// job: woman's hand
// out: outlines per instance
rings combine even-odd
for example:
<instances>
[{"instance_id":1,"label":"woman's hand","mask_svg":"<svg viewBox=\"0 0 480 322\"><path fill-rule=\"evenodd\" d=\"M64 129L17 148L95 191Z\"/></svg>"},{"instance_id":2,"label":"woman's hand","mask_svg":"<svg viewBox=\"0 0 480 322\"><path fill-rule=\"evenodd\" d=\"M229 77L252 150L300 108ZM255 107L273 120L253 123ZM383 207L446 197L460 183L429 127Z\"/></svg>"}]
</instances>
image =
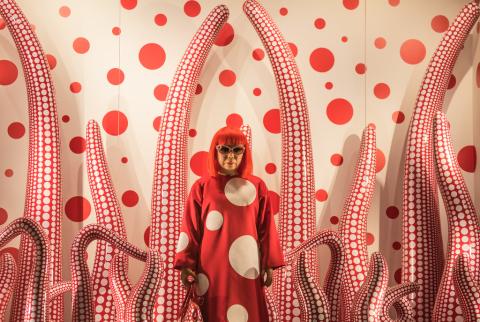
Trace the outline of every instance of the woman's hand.
<instances>
[{"instance_id":1,"label":"woman's hand","mask_svg":"<svg viewBox=\"0 0 480 322\"><path fill-rule=\"evenodd\" d=\"M267 288L268 287L272 284L273 276L273 270L270 268L266 268L262 276L264 277L264 284Z\"/></svg>"},{"instance_id":2,"label":"woman's hand","mask_svg":"<svg viewBox=\"0 0 480 322\"><path fill-rule=\"evenodd\" d=\"M190 286L192 284L197 281L196 273L191 270L192 269L186 268L181 270L181 278L182 284L186 287Z\"/></svg>"}]
</instances>

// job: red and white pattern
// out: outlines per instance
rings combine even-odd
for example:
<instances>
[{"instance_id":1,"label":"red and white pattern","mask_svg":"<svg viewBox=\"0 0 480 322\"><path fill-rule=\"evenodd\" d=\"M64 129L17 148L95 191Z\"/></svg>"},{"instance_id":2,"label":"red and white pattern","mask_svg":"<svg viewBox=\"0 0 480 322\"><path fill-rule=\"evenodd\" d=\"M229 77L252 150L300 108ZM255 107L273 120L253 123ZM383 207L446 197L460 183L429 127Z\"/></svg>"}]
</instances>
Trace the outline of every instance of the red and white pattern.
<instances>
[{"instance_id":1,"label":"red and white pattern","mask_svg":"<svg viewBox=\"0 0 480 322\"><path fill-rule=\"evenodd\" d=\"M474 278L474 274L470 270L471 262L468 253L461 253L456 259L453 272L453 275L455 290L460 302L464 320L464 322L472 322L480 320L480 281Z\"/></svg>"},{"instance_id":2,"label":"red and white pattern","mask_svg":"<svg viewBox=\"0 0 480 322\"><path fill-rule=\"evenodd\" d=\"M13 293L16 279L17 277L16 264L14 259L11 254L6 253L1 256L0 261L0 280L2 283L0 293L0 319L7 320L5 315L9 301Z\"/></svg>"},{"instance_id":3,"label":"red and white pattern","mask_svg":"<svg viewBox=\"0 0 480 322\"><path fill-rule=\"evenodd\" d=\"M125 312L126 302L132 289L132 285L126 274L127 273L124 268L124 263L127 261L128 257L126 254L117 254L113 256L108 276L109 281L109 285L111 290L115 308L115 316L116 320L121 321L125 320L124 314Z\"/></svg>"},{"instance_id":4,"label":"red and white pattern","mask_svg":"<svg viewBox=\"0 0 480 322\"><path fill-rule=\"evenodd\" d=\"M406 296L413 293L417 292L419 288L417 284L413 283L404 283L387 289L384 300L383 308L383 312L381 318L381 322L400 321L414 321L414 313L412 308ZM392 307L395 309L396 315L396 319L392 320L389 316L389 312Z\"/></svg>"}]
</instances>

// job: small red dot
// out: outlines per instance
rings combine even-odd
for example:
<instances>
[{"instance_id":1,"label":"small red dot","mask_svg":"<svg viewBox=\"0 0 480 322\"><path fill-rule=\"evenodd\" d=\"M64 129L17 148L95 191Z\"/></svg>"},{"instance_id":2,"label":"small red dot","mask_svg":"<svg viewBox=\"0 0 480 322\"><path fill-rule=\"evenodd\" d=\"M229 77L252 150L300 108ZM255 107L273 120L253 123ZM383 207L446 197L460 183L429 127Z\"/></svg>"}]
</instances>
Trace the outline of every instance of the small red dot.
<instances>
[{"instance_id":1,"label":"small red dot","mask_svg":"<svg viewBox=\"0 0 480 322\"><path fill-rule=\"evenodd\" d=\"M389 206L386 210L386 214L389 218L394 219L398 217L399 215L399 211L397 207L395 206Z\"/></svg>"},{"instance_id":2,"label":"small red dot","mask_svg":"<svg viewBox=\"0 0 480 322\"><path fill-rule=\"evenodd\" d=\"M50 54L45 55L47 56L47 61L49 65L50 69L51 70L52 70L56 67L57 63L57 61L55 57L56 56L54 56Z\"/></svg>"},{"instance_id":3,"label":"small red dot","mask_svg":"<svg viewBox=\"0 0 480 322\"><path fill-rule=\"evenodd\" d=\"M260 96L262 92L260 88L254 88L253 93L253 95L258 96Z\"/></svg>"},{"instance_id":4,"label":"small red dot","mask_svg":"<svg viewBox=\"0 0 480 322\"><path fill-rule=\"evenodd\" d=\"M74 82L70 84L70 91L75 94L80 92L82 88L81 84L78 82Z\"/></svg>"},{"instance_id":5,"label":"small red dot","mask_svg":"<svg viewBox=\"0 0 480 322\"><path fill-rule=\"evenodd\" d=\"M86 149L86 140L82 137L78 136L71 139L69 144L70 150L74 153L79 154L83 153Z\"/></svg>"},{"instance_id":6,"label":"small red dot","mask_svg":"<svg viewBox=\"0 0 480 322\"><path fill-rule=\"evenodd\" d=\"M79 37L75 39L73 43L73 48L77 53L82 54L83 54L89 51L90 45L89 41L85 38L83 37Z\"/></svg>"},{"instance_id":7,"label":"small red dot","mask_svg":"<svg viewBox=\"0 0 480 322\"><path fill-rule=\"evenodd\" d=\"M119 27L113 27L112 30L112 34L116 36L120 35L121 33L121 28Z\"/></svg>"},{"instance_id":8,"label":"small red dot","mask_svg":"<svg viewBox=\"0 0 480 322\"><path fill-rule=\"evenodd\" d=\"M231 70L226 69L228 70L223 70L219 75L219 80L222 85L228 87L232 86L235 82L236 81L236 77L235 73Z\"/></svg>"},{"instance_id":9,"label":"small red dot","mask_svg":"<svg viewBox=\"0 0 480 322\"><path fill-rule=\"evenodd\" d=\"M69 115L64 115L62 116L62 120L64 123L68 123L70 120L70 119Z\"/></svg>"},{"instance_id":10,"label":"small red dot","mask_svg":"<svg viewBox=\"0 0 480 322\"><path fill-rule=\"evenodd\" d=\"M402 280L402 269L400 268L396 270L394 274L394 278L397 283L397 284L401 284Z\"/></svg>"},{"instance_id":11,"label":"small red dot","mask_svg":"<svg viewBox=\"0 0 480 322\"><path fill-rule=\"evenodd\" d=\"M126 157L122 157L121 160L121 162L125 164L126 163L128 162L128 158Z\"/></svg>"},{"instance_id":12,"label":"small red dot","mask_svg":"<svg viewBox=\"0 0 480 322\"><path fill-rule=\"evenodd\" d=\"M265 170L268 174L272 174L276 172L276 165L273 163L268 163L267 165L266 163Z\"/></svg>"},{"instance_id":13,"label":"small red dot","mask_svg":"<svg viewBox=\"0 0 480 322\"><path fill-rule=\"evenodd\" d=\"M122 70L118 68L113 68L108 71L107 76L108 81L113 85L117 85L121 84L124 80L124 74Z\"/></svg>"},{"instance_id":14,"label":"small red dot","mask_svg":"<svg viewBox=\"0 0 480 322\"><path fill-rule=\"evenodd\" d=\"M191 137L195 137L197 135L197 131L194 129L189 129L189 136Z\"/></svg>"},{"instance_id":15,"label":"small red dot","mask_svg":"<svg viewBox=\"0 0 480 322\"><path fill-rule=\"evenodd\" d=\"M281 7L279 11L280 15L284 16L288 14L288 9L284 7Z\"/></svg>"},{"instance_id":16,"label":"small red dot","mask_svg":"<svg viewBox=\"0 0 480 322\"><path fill-rule=\"evenodd\" d=\"M121 4L123 8L127 10L131 10L135 8L137 5L137 0L121 0Z\"/></svg>"},{"instance_id":17,"label":"small red dot","mask_svg":"<svg viewBox=\"0 0 480 322\"><path fill-rule=\"evenodd\" d=\"M397 123L398 124L402 123L404 121L405 117L404 113L400 111L396 111L392 113L392 118L393 122Z\"/></svg>"},{"instance_id":18,"label":"small red dot","mask_svg":"<svg viewBox=\"0 0 480 322\"><path fill-rule=\"evenodd\" d=\"M194 17L198 15L200 13L201 9L201 8L200 4L196 1L190 0L192 1L187 1L184 5L184 11L186 15L190 17Z\"/></svg>"},{"instance_id":19,"label":"small red dot","mask_svg":"<svg viewBox=\"0 0 480 322\"><path fill-rule=\"evenodd\" d=\"M8 217L8 213L4 208L0 208L0 225L5 223L7 221Z\"/></svg>"},{"instance_id":20,"label":"small red dot","mask_svg":"<svg viewBox=\"0 0 480 322\"><path fill-rule=\"evenodd\" d=\"M322 18L317 18L314 23L315 27L318 29L323 29L325 27L326 23L324 19Z\"/></svg>"},{"instance_id":21,"label":"small red dot","mask_svg":"<svg viewBox=\"0 0 480 322\"><path fill-rule=\"evenodd\" d=\"M367 232L366 236L366 240L367 246L369 246L373 244L375 240L374 235L370 233Z\"/></svg>"},{"instance_id":22,"label":"small red dot","mask_svg":"<svg viewBox=\"0 0 480 322\"><path fill-rule=\"evenodd\" d=\"M240 114L233 113L229 115L228 115L226 119L226 124L228 127L239 128L243 125L243 119Z\"/></svg>"},{"instance_id":23,"label":"small red dot","mask_svg":"<svg viewBox=\"0 0 480 322\"><path fill-rule=\"evenodd\" d=\"M326 82L325 84L325 88L329 90L333 88L333 83L331 82Z\"/></svg>"},{"instance_id":24,"label":"small red dot","mask_svg":"<svg viewBox=\"0 0 480 322\"><path fill-rule=\"evenodd\" d=\"M316 193L315 195L317 200L321 202L326 201L328 197L328 193L324 190L323 189L319 189Z\"/></svg>"},{"instance_id":25,"label":"small red dot","mask_svg":"<svg viewBox=\"0 0 480 322\"><path fill-rule=\"evenodd\" d=\"M375 39L374 44L377 49L382 49L386 47L386 42L385 38L381 37L379 37Z\"/></svg>"},{"instance_id":26,"label":"small red dot","mask_svg":"<svg viewBox=\"0 0 480 322\"><path fill-rule=\"evenodd\" d=\"M390 88L387 84L383 83L379 83L375 85L374 90L374 95L379 99L386 99L390 94Z\"/></svg>"},{"instance_id":27,"label":"small red dot","mask_svg":"<svg viewBox=\"0 0 480 322\"><path fill-rule=\"evenodd\" d=\"M343 164L343 156L340 154L333 154L330 159L332 165L337 166L339 166Z\"/></svg>"},{"instance_id":28,"label":"small red dot","mask_svg":"<svg viewBox=\"0 0 480 322\"><path fill-rule=\"evenodd\" d=\"M456 77L452 74L450 77L447 89L451 89L455 87L456 83Z\"/></svg>"},{"instance_id":29,"label":"small red dot","mask_svg":"<svg viewBox=\"0 0 480 322\"><path fill-rule=\"evenodd\" d=\"M263 50L264 49L258 48L254 50L253 49L252 55L253 59L257 60L258 61L262 60L264 58L265 54Z\"/></svg>"},{"instance_id":30,"label":"small red dot","mask_svg":"<svg viewBox=\"0 0 480 322\"><path fill-rule=\"evenodd\" d=\"M122 202L125 206L129 207L133 207L138 204L139 199L138 195L135 191L131 190L126 190L122 195Z\"/></svg>"},{"instance_id":31,"label":"small red dot","mask_svg":"<svg viewBox=\"0 0 480 322\"><path fill-rule=\"evenodd\" d=\"M9 136L14 139L19 139L23 137L25 133L25 128L23 124L19 122L12 122L8 127L7 131Z\"/></svg>"},{"instance_id":32,"label":"small red dot","mask_svg":"<svg viewBox=\"0 0 480 322\"><path fill-rule=\"evenodd\" d=\"M4 173L6 177L12 177L13 175L13 170L11 169L6 169Z\"/></svg>"},{"instance_id":33,"label":"small red dot","mask_svg":"<svg viewBox=\"0 0 480 322\"><path fill-rule=\"evenodd\" d=\"M6 25L4 20L1 18L0 19L0 30L3 30L4 29Z\"/></svg>"},{"instance_id":34,"label":"small red dot","mask_svg":"<svg viewBox=\"0 0 480 322\"><path fill-rule=\"evenodd\" d=\"M150 226L149 226L145 229L144 236L144 241L147 247L149 247L150 239Z\"/></svg>"},{"instance_id":35,"label":"small red dot","mask_svg":"<svg viewBox=\"0 0 480 322\"><path fill-rule=\"evenodd\" d=\"M346 42L348 41L348 37L344 36L341 38L341 41L345 43Z\"/></svg>"},{"instance_id":36,"label":"small red dot","mask_svg":"<svg viewBox=\"0 0 480 322\"><path fill-rule=\"evenodd\" d=\"M298 49L296 45L293 43L289 42L288 44L292 53L294 57L296 57L298 53Z\"/></svg>"},{"instance_id":37,"label":"small red dot","mask_svg":"<svg viewBox=\"0 0 480 322\"><path fill-rule=\"evenodd\" d=\"M109 134L115 136L122 134L127 129L128 125L128 120L125 114L119 111L109 111L104 116L102 121L102 125L105 131Z\"/></svg>"},{"instance_id":38,"label":"small red dot","mask_svg":"<svg viewBox=\"0 0 480 322\"><path fill-rule=\"evenodd\" d=\"M339 223L339 218L336 216L331 216L330 219L331 224L336 225Z\"/></svg>"},{"instance_id":39,"label":"small red dot","mask_svg":"<svg viewBox=\"0 0 480 322\"><path fill-rule=\"evenodd\" d=\"M197 84L195 92L195 95L200 95L202 93L203 89L201 84Z\"/></svg>"},{"instance_id":40,"label":"small red dot","mask_svg":"<svg viewBox=\"0 0 480 322\"><path fill-rule=\"evenodd\" d=\"M161 120L161 116L159 116L155 118L153 122L153 128L158 132L160 128Z\"/></svg>"},{"instance_id":41,"label":"small red dot","mask_svg":"<svg viewBox=\"0 0 480 322\"><path fill-rule=\"evenodd\" d=\"M155 23L159 26L164 26L167 22L167 17L163 14L157 14L154 19Z\"/></svg>"},{"instance_id":42,"label":"small red dot","mask_svg":"<svg viewBox=\"0 0 480 322\"><path fill-rule=\"evenodd\" d=\"M355 70L357 74L364 74L366 72L366 68L365 64L361 63L360 63L355 66Z\"/></svg>"},{"instance_id":43,"label":"small red dot","mask_svg":"<svg viewBox=\"0 0 480 322\"><path fill-rule=\"evenodd\" d=\"M70 16L71 12L70 8L67 6L63 6L59 8L59 14L61 17L65 17L65 18L69 16Z\"/></svg>"},{"instance_id":44,"label":"small red dot","mask_svg":"<svg viewBox=\"0 0 480 322\"><path fill-rule=\"evenodd\" d=\"M166 100L169 88L167 85L164 84L160 84L156 86L154 90L154 95L156 99L160 101L164 101Z\"/></svg>"},{"instance_id":45,"label":"small red dot","mask_svg":"<svg viewBox=\"0 0 480 322\"><path fill-rule=\"evenodd\" d=\"M91 210L91 206L88 200L81 196L74 196L67 201L65 205L65 212L67 217L71 220L75 222L80 222L88 218L90 214Z\"/></svg>"},{"instance_id":46,"label":"small red dot","mask_svg":"<svg viewBox=\"0 0 480 322\"><path fill-rule=\"evenodd\" d=\"M396 241L392 244L392 248L395 250L400 250L401 248L401 243L397 241Z\"/></svg>"}]
</instances>

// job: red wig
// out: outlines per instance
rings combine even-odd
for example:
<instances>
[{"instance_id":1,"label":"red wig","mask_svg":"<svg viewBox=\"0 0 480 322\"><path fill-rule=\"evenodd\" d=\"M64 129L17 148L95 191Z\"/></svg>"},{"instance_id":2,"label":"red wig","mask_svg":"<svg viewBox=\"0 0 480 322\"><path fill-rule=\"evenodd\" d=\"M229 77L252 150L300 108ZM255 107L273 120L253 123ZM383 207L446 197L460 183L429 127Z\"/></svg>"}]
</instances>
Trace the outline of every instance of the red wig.
<instances>
[{"instance_id":1,"label":"red wig","mask_svg":"<svg viewBox=\"0 0 480 322\"><path fill-rule=\"evenodd\" d=\"M221 168L218 161L217 154L216 145L245 145L245 150L242 160L238 168L239 175L243 177L251 175L253 166L252 165L252 161L251 152L248 141L246 137L243 132L236 128L228 127L224 127L216 132L211 142L210 148L208 156L208 173L212 176L217 176Z\"/></svg>"}]
</instances>

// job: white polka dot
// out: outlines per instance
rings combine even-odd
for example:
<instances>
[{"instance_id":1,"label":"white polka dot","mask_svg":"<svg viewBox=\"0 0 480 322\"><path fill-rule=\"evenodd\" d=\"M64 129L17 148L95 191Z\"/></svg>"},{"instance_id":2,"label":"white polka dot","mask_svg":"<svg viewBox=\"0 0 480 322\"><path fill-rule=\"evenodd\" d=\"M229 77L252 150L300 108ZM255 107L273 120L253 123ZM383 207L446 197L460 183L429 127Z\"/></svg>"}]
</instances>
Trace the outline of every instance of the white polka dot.
<instances>
[{"instance_id":1,"label":"white polka dot","mask_svg":"<svg viewBox=\"0 0 480 322\"><path fill-rule=\"evenodd\" d=\"M178 253L186 249L189 243L189 239L187 234L185 232L181 232L178 240L176 252Z\"/></svg>"},{"instance_id":2,"label":"white polka dot","mask_svg":"<svg viewBox=\"0 0 480 322\"><path fill-rule=\"evenodd\" d=\"M233 204L239 206L247 206L251 204L255 200L257 192L255 186L249 181L245 179L241 178L231 178L227 183L225 187L225 194L227 199Z\"/></svg>"},{"instance_id":3,"label":"white polka dot","mask_svg":"<svg viewBox=\"0 0 480 322\"><path fill-rule=\"evenodd\" d=\"M235 305L230 306L227 311L227 316L228 322L247 322L248 320L248 313L246 309L242 305L238 304L233 304Z\"/></svg>"},{"instance_id":4,"label":"white polka dot","mask_svg":"<svg viewBox=\"0 0 480 322\"><path fill-rule=\"evenodd\" d=\"M209 287L209 281L206 275L202 273L199 273L197 276L198 281L197 290L196 288L197 295L201 296L205 294L207 291Z\"/></svg>"},{"instance_id":5,"label":"white polka dot","mask_svg":"<svg viewBox=\"0 0 480 322\"><path fill-rule=\"evenodd\" d=\"M219 211L213 210L208 213L206 221L206 228L209 230L214 231L220 229L223 223L223 217L221 213Z\"/></svg>"},{"instance_id":6,"label":"white polka dot","mask_svg":"<svg viewBox=\"0 0 480 322\"><path fill-rule=\"evenodd\" d=\"M229 251L229 260L230 264L235 271L240 275L246 278L251 279L256 279L259 275L259 255L258 246L256 241L253 236L247 235L243 235L235 240L231 245Z\"/></svg>"}]
</instances>

